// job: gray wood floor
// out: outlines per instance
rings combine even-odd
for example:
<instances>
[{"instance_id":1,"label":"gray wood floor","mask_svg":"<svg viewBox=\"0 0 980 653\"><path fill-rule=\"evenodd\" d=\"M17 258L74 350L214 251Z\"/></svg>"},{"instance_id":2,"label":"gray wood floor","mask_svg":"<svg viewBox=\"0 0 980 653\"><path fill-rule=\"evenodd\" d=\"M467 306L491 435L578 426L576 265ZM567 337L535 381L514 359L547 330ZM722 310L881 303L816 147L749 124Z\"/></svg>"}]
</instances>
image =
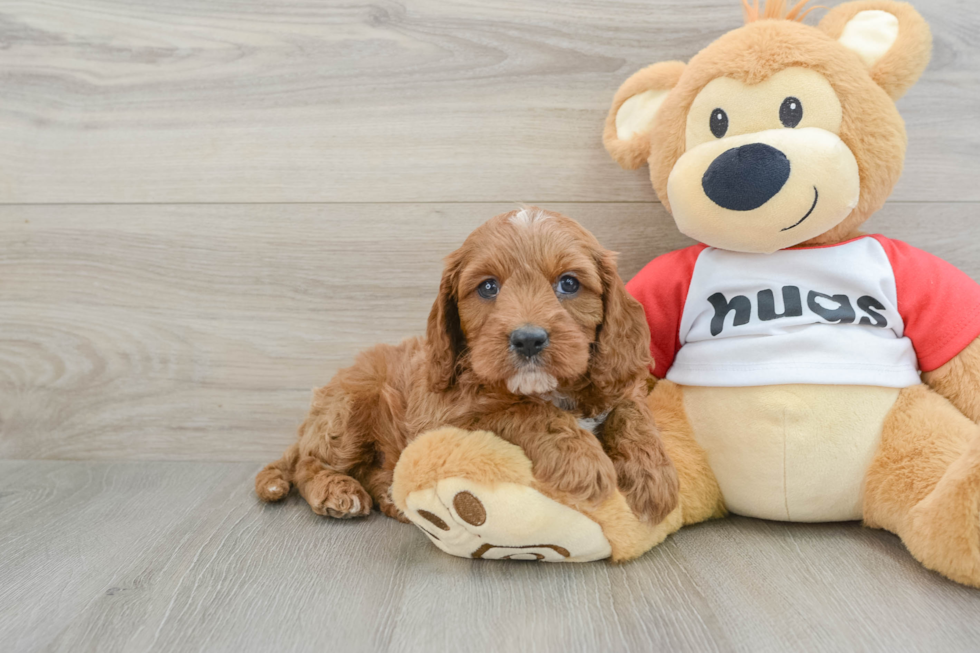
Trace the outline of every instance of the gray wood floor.
<instances>
[{"instance_id":1,"label":"gray wood floor","mask_svg":"<svg viewBox=\"0 0 980 653\"><path fill-rule=\"evenodd\" d=\"M439 553L413 529L378 517L343 524L317 518L295 498L281 506L263 507L252 497L251 474L291 441L314 388L365 347L421 332L437 285L441 259L477 224L521 202L542 204L580 220L621 257L621 272L628 278L656 255L687 244L653 195L646 171L621 172L601 148L601 127L612 93L629 74L652 61L687 58L742 20L738 0L522 0L167 0L0 0L0 651L212 651L969 650L980 649L980 592L964 589L919 567L892 536L851 525L784 525L737 518L684 530L640 560L627 565L544 566L456 560ZM868 226L942 256L980 280L980 130L977 125L980 14L969 0L918 0L936 35L934 59L922 82L899 102L911 136L906 171L890 203Z\"/></svg>"},{"instance_id":2,"label":"gray wood floor","mask_svg":"<svg viewBox=\"0 0 980 653\"><path fill-rule=\"evenodd\" d=\"M245 463L33 462L0 461L0 637L3 650L119 651L694 651L901 650L976 651L980 636L980 593L955 585L919 567L892 535L849 525L787 525L737 518L686 529L638 561L619 566L609 564L555 565L460 560L439 553L416 529L376 515L363 521L333 521L317 517L296 499L275 507L258 504L248 486L257 466Z\"/></svg>"}]
</instances>

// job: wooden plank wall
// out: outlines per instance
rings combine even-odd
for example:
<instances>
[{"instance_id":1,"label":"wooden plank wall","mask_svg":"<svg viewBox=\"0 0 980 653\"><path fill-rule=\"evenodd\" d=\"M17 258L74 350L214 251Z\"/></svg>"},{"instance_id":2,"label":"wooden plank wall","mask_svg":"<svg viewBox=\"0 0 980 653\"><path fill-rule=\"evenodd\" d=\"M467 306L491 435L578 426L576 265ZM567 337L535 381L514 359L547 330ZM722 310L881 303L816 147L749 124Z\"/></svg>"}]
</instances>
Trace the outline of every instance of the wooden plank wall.
<instances>
[{"instance_id":1,"label":"wooden plank wall","mask_svg":"<svg viewBox=\"0 0 980 653\"><path fill-rule=\"evenodd\" d=\"M560 3L545 0L373 1L87 0L74 3L0 1L0 148L0 458L263 461L279 454L303 416L311 388L324 382L360 348L421 332L438 280L441 259L483 220L525 201L559 210L583 222L609 247L622 252L622 272L627 278L655 255L687 244L655 198L645 171L623 172L606 155L600 143L601 124L614 90L631 72L656 60L689 58L712 39L742 22L737 0L591 0ZM980 135L977 125L980 13L966 0L931 0L917 5L934 27L935 57L922 82L899 102L911 135L906 172L887 207L868 226L941 255L979 279Z\"/></svg>"}]
</instances>

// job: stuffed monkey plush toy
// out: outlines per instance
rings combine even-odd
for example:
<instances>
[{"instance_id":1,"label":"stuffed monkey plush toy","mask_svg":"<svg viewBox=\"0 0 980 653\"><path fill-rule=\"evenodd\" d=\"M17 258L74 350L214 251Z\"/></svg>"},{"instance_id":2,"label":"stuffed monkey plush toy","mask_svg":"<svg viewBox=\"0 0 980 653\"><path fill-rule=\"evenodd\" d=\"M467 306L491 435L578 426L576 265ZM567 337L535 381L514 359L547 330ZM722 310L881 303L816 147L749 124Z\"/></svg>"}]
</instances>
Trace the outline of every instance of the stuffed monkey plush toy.
<instances>
[{"instance_id":1,"label":"stuffed monkey plush toy","mask_svg":"<svg viewBox=\"0 0 980 653\"><path fill-rule=\"evenodd\" d=\"M855 520L896 533L923 565L967 586L980 585L980 286L949 264L900 241L859 232L860 226L883 205L901 174L907 138L895 101L916 82L928 63L931 47L930 28L910 5L888 0L861 0L837 5L815 28L799 23L803 3L787 11L783 2L770 0L764 10L745 2L749 22L709 45L689 62L656 63L631 76L616 93L605 127L604 142L612 157L627 169L648 163L652 185L682 232L702 243L655 259L627 285L646 310L658 382L649 400L680 478L682 524L691 524L731 512L765 519L806 522Z\"/></svg>"}]
</instances>

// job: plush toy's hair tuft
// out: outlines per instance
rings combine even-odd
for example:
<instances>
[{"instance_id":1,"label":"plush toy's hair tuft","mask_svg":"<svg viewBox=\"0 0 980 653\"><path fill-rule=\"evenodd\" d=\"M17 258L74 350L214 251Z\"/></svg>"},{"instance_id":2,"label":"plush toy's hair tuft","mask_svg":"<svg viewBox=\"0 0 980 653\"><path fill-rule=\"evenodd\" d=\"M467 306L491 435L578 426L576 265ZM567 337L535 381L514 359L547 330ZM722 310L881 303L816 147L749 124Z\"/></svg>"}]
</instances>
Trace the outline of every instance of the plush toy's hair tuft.
<instances>
[{"instance_id":1,"label":"plush toy's hair tuft","mask_svg":"<svg viewBox=\"0 0 980 653\"><path fill-rule=\"evenodd\" d=\"M812 10L827 7L815 6L803 11L804 7L810 0L802 0L790 8L786 7L786 0L766 0L764 9L760 8L760 0L754 0L751 5L748 0L742 0L746 23L756 22L761 20L774 19L782 19L801 22Z\"/></svg>"}]
</instances>

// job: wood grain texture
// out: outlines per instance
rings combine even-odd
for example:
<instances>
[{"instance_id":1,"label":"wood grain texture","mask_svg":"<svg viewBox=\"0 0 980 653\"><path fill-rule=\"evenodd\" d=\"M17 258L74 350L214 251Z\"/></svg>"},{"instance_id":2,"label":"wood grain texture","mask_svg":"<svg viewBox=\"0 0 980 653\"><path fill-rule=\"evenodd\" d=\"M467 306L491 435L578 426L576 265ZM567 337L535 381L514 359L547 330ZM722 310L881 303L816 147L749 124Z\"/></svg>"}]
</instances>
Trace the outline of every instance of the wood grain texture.
<instances>
[{"instance_id":1,"label":"wood grain texture","mask_svg":"<svg viewBox=\"0 0 980 653\"><path fill-rule=\"evenodd\" d=\"M278 454L304 416L312 387L322 385L362 348L422 333L441 275L442 260L482 221L515 205L389 205L0 207L0 457L260 460ZM579 216L609 246L623 250L623 273L632 275L652 256L651 248L687 244L665 217L646 205L556 205L557 209Z\"/></svg>"},{"instance_id":2,"label":"wood grain texture","mask_svg":"<svg viewBox=\"0 0 980 653\"><path fill-rule=\"evenodd\" d=\"M311 389L324 383L362 348L422 333L438 285L442 257L452 251L474 227L513 205L268 205L0 207L0 458L194 460L270 460L281 454L305 414ZM627 279L655 256L687 244L659 204L556 204L547 206L579 219L608 247L622 252L621 271ZM893 204L869 225L940 255L980 280L974 239L976 204Z\"/></svg>"},{"instance_id":3,"label":"wood grain texture","mask_svg":"<svg viewBox=\"0 0 980 653\"><path fill-rule=\"evenodd\" d=\"M0 1L0 70L4 71L4 99L0 117L0 203L415 201L653 201L646 171L621 172L600 146L602 123L615 89L634 71L657 60L690 58L716 37L742 24L738 0L701 0L695 4L673 0L573 0L556 9L551 0L350 0L342 3L317 0L238 1L156 0ZM900 201L980 201L976 162L980 133L975 127L980 56L974 37L980 29L980 14L968 0L931 0L917 3L936 35L935 57L922 82L900 102L911 136L906 174L893 195Z\"/></svg>"},{"instance_id":4,"label":"wood grain texture","mask_svg":"<svg viewBox=\"0 0 980 653\"><path fill-rule=\"evenodd\" d=\"M685 529L637 561L619 566L603 563L560 565L461 560L442 554L415 529L376 515L364 521L335 521L315 516L296 496L279 506L261 505L251 494L252 464L0 461L0 640L5 651L370 651L374 652L585 651L975 651L980 632L980 595L920 567L893 536L855 525L790 525L735 518Z\"/></svg>"}]
</instances>

